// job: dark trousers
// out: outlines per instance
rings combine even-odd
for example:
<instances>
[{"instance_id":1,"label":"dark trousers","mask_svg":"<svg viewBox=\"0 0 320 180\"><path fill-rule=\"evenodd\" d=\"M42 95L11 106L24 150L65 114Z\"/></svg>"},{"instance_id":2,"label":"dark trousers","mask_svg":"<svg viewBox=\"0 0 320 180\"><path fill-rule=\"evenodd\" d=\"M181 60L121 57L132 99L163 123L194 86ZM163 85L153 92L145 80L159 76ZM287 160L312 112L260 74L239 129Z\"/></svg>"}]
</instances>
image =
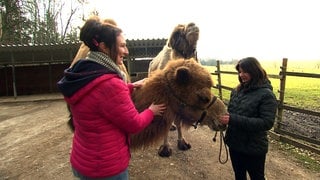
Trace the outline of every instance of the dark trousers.
<instances>
[{"instance_id":1,"label":"dark trousers","mask_svg":"<svg viewBox=\"0 0 320 180\"><path fill-rule=\"evenodd\" d=\"M237 152L233 150L229 149L230 156L236 180L246 180L247 178L246 172L247 174L247 171L249 175L251 180L265 180L264 174L265 166L266 154L260 155L250 155L242 153Z\"/></svg>"}]
</instances>

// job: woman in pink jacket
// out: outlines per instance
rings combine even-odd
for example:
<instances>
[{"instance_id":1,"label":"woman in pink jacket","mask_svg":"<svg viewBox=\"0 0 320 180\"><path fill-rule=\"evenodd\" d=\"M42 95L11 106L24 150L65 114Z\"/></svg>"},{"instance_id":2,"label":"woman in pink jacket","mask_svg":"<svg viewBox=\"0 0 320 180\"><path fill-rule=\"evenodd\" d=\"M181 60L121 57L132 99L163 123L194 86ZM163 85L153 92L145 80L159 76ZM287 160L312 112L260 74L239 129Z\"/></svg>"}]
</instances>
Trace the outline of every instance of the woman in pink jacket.
<instances>
[{"instance_id":1,"label":"woman in pink jacket","mask_svg":"<svg viewBox=\"0 0 320 180\"><path fill-rule=\"evenodd\" d=\"M133 133L137 133L147 127L153 119L155 115L161 115L165 109L165 105L162 104L158 105L151 104L149 108L139 113L136 109L131 99L130 95L133 89L142 85L142 80L131 84L124 83L124 75L118 65L122 63L124 57L128 55L128 51L125 39L120 28L109 24L103 24L97 18L93 18L86 21L80 32L80 40L84 42L90 49L90 51L85 59L80 60L70 68L65 70L63 78L58 82L58 86L66 101L70 107L73 118L73 123L75 128L70 159L72 168L74 175L82 179L128 179L128 167L130 158L129 135Z\"/></svg>"}]
</instances>

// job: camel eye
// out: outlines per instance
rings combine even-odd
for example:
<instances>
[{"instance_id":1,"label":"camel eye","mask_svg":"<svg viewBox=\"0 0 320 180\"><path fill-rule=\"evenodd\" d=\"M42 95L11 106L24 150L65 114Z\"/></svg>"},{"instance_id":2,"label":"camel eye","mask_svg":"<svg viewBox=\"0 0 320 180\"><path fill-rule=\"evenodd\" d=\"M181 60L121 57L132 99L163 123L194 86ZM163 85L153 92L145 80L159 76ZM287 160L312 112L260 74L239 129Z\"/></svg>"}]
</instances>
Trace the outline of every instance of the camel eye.
<instances>
[{"instance_id":1,"label":"camel eye","mask_svg":"<svg viewBox=\"0 0 320 180\"><path fill-rule=\"evenodd\" d=\"M199 101L205 104L208 103L209 103L210 99L208 97L204 96L198 96Z\"/></svg>"}]
</instances>

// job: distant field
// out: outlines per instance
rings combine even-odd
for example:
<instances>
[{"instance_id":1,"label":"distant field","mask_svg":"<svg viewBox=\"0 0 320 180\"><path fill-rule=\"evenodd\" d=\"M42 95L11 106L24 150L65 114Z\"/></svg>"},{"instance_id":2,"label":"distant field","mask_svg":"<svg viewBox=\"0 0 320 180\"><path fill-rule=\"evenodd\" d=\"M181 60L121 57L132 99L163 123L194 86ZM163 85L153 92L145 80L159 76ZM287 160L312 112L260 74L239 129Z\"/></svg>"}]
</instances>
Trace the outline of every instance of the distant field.
<instances>
[{"instance_id":1,"label":"distant field","mask_svg":"<svg viewBox=\"0 0 320 180\"><path fill-rule=\"evenodd\" d=\"M287 76L286 83L284 102L289 105L292 106L319 111L320 111L320 78L309 78L301 77ZM320 61L291 61L289 60L287 64L287 71L292 72L296 72L311 73L320 74ZM261 62L262 66L264 67L268 74L278 75L280 71L280 67L282 66L282 60L277 61L273 61ZM238 83L237 75L222 74L221 77L222 85L230 87L235 87ZM274 88L274 92L278 99L279 95L278 91L280 86L280 80L270 78L272 84ZM234 65L221 65L220 69L223 71L235 71ZM223 90L223 99L228 100L231 92L227 90ZM214 72L216 70L216 66L205 66L210 72ZM217 76L213 76L214 83L217 84ZM218 90L214 89L214 93L218 96Z\"/></svg>"}]
</instances>

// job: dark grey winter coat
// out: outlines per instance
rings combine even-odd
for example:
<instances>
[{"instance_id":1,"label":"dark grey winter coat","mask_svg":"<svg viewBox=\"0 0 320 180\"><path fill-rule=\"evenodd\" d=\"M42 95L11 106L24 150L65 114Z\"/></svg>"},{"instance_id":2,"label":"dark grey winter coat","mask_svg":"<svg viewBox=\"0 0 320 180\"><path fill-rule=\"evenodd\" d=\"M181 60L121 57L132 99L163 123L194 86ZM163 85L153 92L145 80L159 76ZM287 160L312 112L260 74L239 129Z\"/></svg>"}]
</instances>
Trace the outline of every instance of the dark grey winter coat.
<instances>
[{"instance_id":1,"label":"dark grey winter coat","mask_svg":"<svg viewBox=\"0 0 320 180\"><path fill-rule=\"evenodd\" d=\"M231 92L230 101L228 105L228 110L230 117L227 131L226 132L226 143L230 149L239 152L251 155L260 155L268 152L268 146L267 131L270 130L273 126L277 109L277 104L276 97L272 91L272 87L269 81L258 87L252 87L244 93L244 90L237 91L235 90Z\"/></svg>"}]
</instances>

